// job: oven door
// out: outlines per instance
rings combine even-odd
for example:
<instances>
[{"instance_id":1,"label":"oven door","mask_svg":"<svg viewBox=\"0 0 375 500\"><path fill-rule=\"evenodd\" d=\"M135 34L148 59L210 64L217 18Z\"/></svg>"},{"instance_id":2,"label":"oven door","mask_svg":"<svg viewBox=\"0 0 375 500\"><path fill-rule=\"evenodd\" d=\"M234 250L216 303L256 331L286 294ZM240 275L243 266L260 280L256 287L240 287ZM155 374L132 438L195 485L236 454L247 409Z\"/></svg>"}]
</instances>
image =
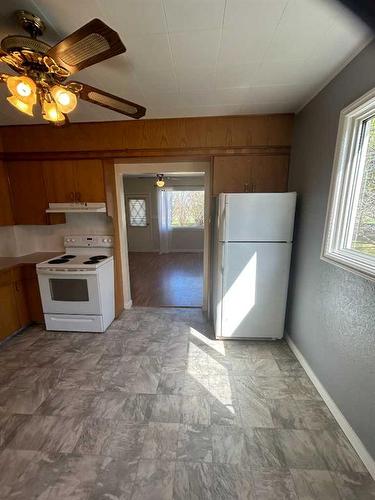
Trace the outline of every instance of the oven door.
<instances>
[{"instance_id":1,"label":"oven door","mask_svg":"<svg viewBox=\"0 0 375 500\"><path fill-rule=\"evenodd\" d=\"M98 277L95 271L73 270L68 271L52 269L38 269L38 279L44 313L61 314L102 315L99 293Z\"/></svg>"}]
</instances>

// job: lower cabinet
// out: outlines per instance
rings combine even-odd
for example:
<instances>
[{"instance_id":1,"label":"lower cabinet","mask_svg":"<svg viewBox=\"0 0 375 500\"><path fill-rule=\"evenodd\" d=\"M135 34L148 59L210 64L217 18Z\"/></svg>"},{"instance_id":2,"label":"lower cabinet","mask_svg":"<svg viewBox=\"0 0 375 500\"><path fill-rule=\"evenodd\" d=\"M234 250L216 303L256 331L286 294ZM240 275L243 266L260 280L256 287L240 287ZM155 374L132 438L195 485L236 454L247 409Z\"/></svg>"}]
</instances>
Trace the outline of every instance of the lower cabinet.
<instances>
[{"instance_id":1,"label":"lower cabinet","mask_svg":"<svg viewBox=\"0 0 375 500\"><path fill-rule=\"evenodd\" d=\"M0 285L0 340L4 339L20 328L20 325L18 313L14 288L14 284L12 283Z\"/></svg>"},{"instance_id":2,"label":"lower cabinet","mask_svg":"<svg viewBox=\"0 0 375 500\"><path fill-rule=\"evenodd\" d=\"M23 275L23 285L29 312L29 321L36 323L44 323L44 317L41 300L38 281L37 276L36 269L35 265L25 265L22 267Z\"/></svg>"},{"instance_id":3,"label":"lower cabinet","mask_svg":"<svg viewBox=\"0 0 375 500\"><path fill-rule=\"evenodd\" d=\"M11 268L0 272L0 341L1 341L29 324L33 322L39 323L43 322L43 314L35 265L23 265L25 266Z\"/></svg>"}]
</instances>

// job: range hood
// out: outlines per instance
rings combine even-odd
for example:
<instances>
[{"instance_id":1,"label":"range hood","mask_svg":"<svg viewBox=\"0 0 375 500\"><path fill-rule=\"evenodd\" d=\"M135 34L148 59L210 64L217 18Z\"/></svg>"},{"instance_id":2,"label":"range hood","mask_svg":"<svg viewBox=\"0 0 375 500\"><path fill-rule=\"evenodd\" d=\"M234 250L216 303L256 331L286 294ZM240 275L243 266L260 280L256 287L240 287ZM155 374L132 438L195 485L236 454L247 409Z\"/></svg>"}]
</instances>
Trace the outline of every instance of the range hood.
<instances>
[{"instance_id":1,"label":"range hood","mask_svg":"<svg viewBox=\"0 0 375 500\"><path fill-rule=\"evenodd\" d=\"M46 211L46 213L106 213L106 203L49 203L49 207Z\"/></svg>"}]
</instances>

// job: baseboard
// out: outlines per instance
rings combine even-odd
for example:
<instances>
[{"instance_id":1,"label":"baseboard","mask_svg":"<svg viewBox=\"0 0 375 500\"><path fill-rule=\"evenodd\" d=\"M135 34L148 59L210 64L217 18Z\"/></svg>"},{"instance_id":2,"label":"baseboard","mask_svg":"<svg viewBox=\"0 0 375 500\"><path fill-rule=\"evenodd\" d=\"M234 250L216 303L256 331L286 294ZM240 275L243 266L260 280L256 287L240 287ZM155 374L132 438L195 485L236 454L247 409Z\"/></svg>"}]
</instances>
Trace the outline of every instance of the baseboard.
<instances>
[{"instance_id":1,"label":"baseboard","mask_svg":"<svg viewBox=\"0 0 375 500\"><path fill-rule=\"evenodd\" d=\"M308 363L301 352L289 336L286 335L285 338L290 348L306 372L307 375L317 390L346 436L373 478L375 479L375 461L370 454L343 414L338 407L325 388L321 383Z\"/></svg>"},{"instance_id":2,"label":"baseboard","mask_svg":"<svg viewBox=\"0 0 375 500\"><path fill-rule=\"evenodd\" d=\"M124 309L131 309L132 307L132 300L130 300L124 304Z\"/></svg>"}]
</instances>

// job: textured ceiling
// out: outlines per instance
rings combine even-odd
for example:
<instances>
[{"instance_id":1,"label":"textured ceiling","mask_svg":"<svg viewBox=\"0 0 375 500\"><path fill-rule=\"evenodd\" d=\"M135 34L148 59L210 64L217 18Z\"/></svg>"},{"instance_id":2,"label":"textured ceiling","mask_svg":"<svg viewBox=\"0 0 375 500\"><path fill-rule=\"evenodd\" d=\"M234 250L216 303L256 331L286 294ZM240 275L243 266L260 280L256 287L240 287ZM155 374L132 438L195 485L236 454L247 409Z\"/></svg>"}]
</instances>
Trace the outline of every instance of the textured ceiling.
<instances>
[{"instance_id":1,"label":"textured ceiling","mask_svg":"<svg viewBox=\"0 0 375 500\"><path fill-rule=\"evenodd\" d=\"M77 79L139 103L147 107L146 118L295 112L329 81L371 38L369 30L335 0L74 0L13 0L0 3L0 36L21 32L12 17L16 8L29 10L41 16L48 25L44 40L53 44L93 18L100 18L119 33L127 49L126 53L82 71L77 75ZM70 114L71 121L123 120L123 115L81 101L75 111ZM3 85L0 91L0 124L36 123L43 122L40 117L30 118L21 114L5 101L6 91ZM0 64L0 70L5 71L6 67Z\"/></svg>"}]
</instances>

